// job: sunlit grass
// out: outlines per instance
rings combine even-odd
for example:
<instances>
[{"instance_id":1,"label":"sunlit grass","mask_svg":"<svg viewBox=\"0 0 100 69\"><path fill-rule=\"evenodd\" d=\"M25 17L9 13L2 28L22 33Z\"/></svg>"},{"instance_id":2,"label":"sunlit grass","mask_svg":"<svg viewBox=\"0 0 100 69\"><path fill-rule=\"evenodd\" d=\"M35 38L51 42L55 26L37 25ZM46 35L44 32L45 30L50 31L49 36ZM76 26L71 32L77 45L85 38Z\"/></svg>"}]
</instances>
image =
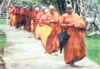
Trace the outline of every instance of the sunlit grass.
<instances>
[{"instance_id":1,"label":"sunlit grass","mask_svg":"<svg viewBox=\"0 0 100 69\"><path fill-rule=\"evenodd\" d=\"M0 25L6 25L7 22L5 18L5 20L0 19ZM9 25L9 21L8 19L8 23Z\"/></svg>"},{"instance_id":2,"label":"sunlit grass","mask_svg":"<svg viewBox=\"0 0 100 69\"><path fill-rule=\"evenodd\" d=\"M100 63L100 35L96 35L91 37L86 37L86 45L87 57L92 60L98 63L99 65Z\"/></svg>"}]
</instances>

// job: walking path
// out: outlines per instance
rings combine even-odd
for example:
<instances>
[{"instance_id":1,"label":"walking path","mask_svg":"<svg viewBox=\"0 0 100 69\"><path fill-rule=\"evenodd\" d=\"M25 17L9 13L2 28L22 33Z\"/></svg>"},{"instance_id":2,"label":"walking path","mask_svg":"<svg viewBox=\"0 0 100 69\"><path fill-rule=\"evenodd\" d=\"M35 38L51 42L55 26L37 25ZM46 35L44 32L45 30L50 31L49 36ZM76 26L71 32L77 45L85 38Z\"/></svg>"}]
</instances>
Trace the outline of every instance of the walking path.
<instances>
[{"instance_id":1,"label":"walking path","mask_svg":"<svg viewBox=\"0 0 100 69\"><path fill-rule=\"evenodd\" d=\"M80 65L82 67L67 67L67 66L64 61L63 56L63 54L60 54L57 56L46 54L44 52L43 45L42 47L41 42L42 41L38 40L35 39L33 34L29 32L25 31L22 29L16 29L13 27L11 27L7 25L0 25L0 29L1 29L6 33L7 39L7 45L6 45L3 58L5 62L6 66L7 69L100 69L100 66L96 63L90 60L86 57L82 60L78 62L76 62L76 65ZM29 36L34 37L32 38L28 38Z\"/></svg>"}]
</instances>

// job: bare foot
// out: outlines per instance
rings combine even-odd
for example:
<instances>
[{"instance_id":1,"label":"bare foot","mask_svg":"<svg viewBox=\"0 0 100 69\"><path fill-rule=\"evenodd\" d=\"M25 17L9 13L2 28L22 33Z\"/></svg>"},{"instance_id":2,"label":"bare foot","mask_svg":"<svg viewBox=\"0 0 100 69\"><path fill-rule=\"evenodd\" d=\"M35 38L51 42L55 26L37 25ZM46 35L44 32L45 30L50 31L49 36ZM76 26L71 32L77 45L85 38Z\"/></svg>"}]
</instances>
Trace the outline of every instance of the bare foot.
<instances>
[{"instance_id":1,"label":"bare foot","mask_svg":"<svg viewBox=\"0 0 100 69\"><path fill-rule=\"evenodd\" d=\"M69 67L71 67L71 65L66 66Z\"/></svg>"},{"instance_id":2,"label":"bare foot","mask_svg":"<svg viewBox=\"0 0 100 69\"><path fill-rule=\"evenodd\" d=\"M81 67L79 65L75 65L75 62L72 66L71 64L71 67Z\"/></svg>"},{"instance_id":3,"label":"bare foot","mask_svg":"<svg viewBox=\"0 0 100 69\"><path fill-rule=\"evenodd\" d=\"M58 56L58 54L54 53L54 56Z\"/></svg>"},{"instance_id":4,"label":"bare foot","mask_svg":"<svg viewBox=\"0 0 100 69\"><path fill-rule=\"evenodd\" d=\"M47 53L47 51L44 51L44 53Z\"/></svg>"}]
</instances>

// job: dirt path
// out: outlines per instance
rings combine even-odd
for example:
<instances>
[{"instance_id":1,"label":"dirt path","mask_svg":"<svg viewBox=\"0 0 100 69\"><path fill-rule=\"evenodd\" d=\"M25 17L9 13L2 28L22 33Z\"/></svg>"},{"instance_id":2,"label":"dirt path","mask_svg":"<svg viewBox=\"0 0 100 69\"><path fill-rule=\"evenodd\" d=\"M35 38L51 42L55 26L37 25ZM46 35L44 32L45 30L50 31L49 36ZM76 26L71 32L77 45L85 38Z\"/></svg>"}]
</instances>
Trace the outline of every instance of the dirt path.
<instances>
[{"instance_id":1,"label":"dirt path","mask_svg":"<svg viewBox=\"0 0 100 69\"><path fill-rule=\"evenodd\" d=\"M36 38L27 38L30 36L34 36L33 34L28 32L21 29L19 31L17 28L17 30L13 27L9 27L8 25L2 26L4 25L0 25L0 29L1 29L6 33L7 37L7 44L5 48L4 55L3 59L4 59L6 66L7 69L99 69L100 67L98 64L92 61L91 61L87 58L86 57L82 60L76 63L76 64L82 66L80 67L72 67L68 68L70 67L67 68L67 65L64 63L63 54L60 55L59 53L59 56L55 56L47 54L44 54L44 50L41 44L41 41L39 40L34 39Z\"/></svg>"}]
</instances>

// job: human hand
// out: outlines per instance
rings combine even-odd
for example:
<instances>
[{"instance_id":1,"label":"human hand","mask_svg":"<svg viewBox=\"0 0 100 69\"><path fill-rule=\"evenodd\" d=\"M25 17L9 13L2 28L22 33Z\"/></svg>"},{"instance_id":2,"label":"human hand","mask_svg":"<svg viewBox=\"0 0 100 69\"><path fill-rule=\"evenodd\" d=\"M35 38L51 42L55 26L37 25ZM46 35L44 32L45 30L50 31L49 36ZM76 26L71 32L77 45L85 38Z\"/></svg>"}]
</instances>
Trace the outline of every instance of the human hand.
<instances>
[{"instance_id":1,"label":"human hand","mask_svg":"<svg viewBox=\"0 0 100 69\"><path fill-rule=\"evenodd\" d=\"M72 24L68 24L68 27L74 27L74 23L70 23Z\"/></svg>"}]
</instances>

